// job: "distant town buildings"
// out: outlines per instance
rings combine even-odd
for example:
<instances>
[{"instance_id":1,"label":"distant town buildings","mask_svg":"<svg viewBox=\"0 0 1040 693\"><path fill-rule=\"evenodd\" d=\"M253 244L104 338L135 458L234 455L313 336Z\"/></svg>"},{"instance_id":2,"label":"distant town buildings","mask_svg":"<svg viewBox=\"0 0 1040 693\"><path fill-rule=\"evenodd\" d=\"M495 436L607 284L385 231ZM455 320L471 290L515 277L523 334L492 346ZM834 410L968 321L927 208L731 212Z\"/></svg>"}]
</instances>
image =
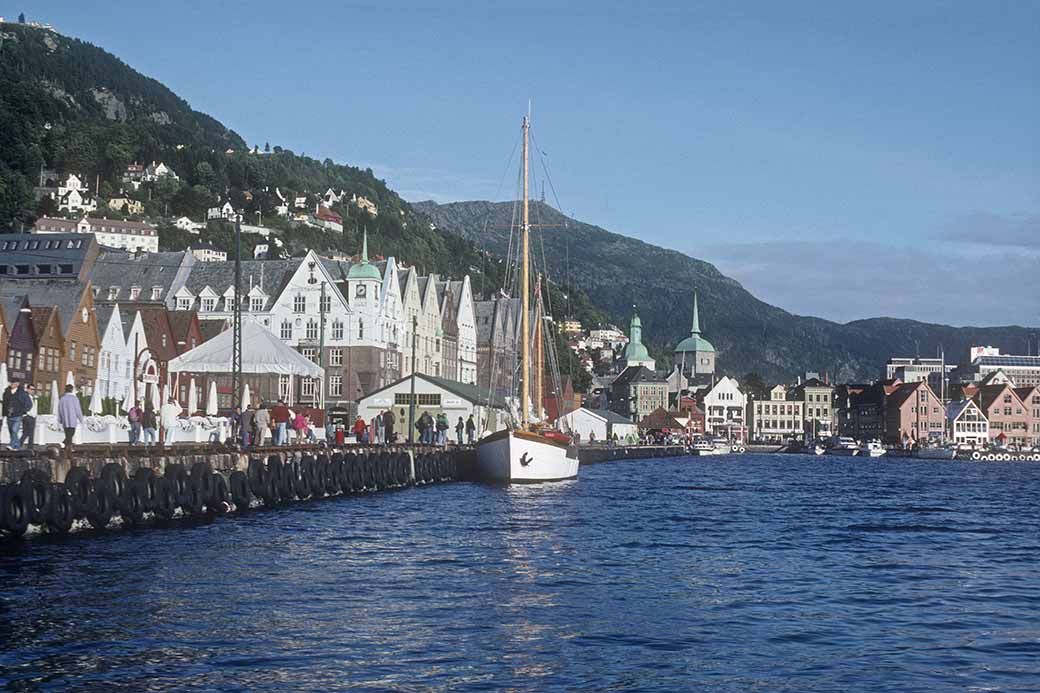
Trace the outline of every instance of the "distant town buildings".
<instances>
[{"instance_id":1,"label":"distant town buildings","mask_svg":"<svg viewBox=\"0 0 1040 693\"><path fill-rule=\"evenodd\" d=\"M674 353L675 362L679 364L683 373L692 383L703 384L709 384L714 380L716 365L716 355L714 346L701 335L697 296L695 292L693 299L693 316L690 336L679 343L676 347Z\"/></svg>"},{"instance_id":2,"label":"distant town buildings","mask_svg":"<svg viewBox=\"0 0 1040 693\"><path fill-rule=\"evenodd\" d=\"M35 222L34 231L39 234L67 233L94 234L99 245L113 248L119 248L140 252L158 252L158 230L150 224L144 222L102 218L84 217L78 221L58 218L42 217Z\"/></svg>"}]
</instances>

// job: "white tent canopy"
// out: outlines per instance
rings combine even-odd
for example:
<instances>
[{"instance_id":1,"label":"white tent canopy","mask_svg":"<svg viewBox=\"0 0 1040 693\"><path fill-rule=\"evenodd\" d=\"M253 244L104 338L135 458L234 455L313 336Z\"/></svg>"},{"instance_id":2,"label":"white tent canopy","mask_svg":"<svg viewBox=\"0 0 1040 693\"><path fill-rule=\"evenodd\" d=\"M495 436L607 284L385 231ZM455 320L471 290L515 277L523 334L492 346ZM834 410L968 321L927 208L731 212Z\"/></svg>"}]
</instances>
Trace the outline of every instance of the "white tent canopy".
<instances>
[{"instance_id":1,"label":"white tent canopy","mask_svg":"<svg viewBox=\"0 0 1040 693\"><path fill-rule=\"evenodd\" d=\"M276 335L253 320L242 320L242 373L289 375L318 378L323 377L323 369L280 340ZM168 372L215 373L231 373L232 367L233 331L228 329L197 347L169 361Z\"/></svg>"}]
</instances>

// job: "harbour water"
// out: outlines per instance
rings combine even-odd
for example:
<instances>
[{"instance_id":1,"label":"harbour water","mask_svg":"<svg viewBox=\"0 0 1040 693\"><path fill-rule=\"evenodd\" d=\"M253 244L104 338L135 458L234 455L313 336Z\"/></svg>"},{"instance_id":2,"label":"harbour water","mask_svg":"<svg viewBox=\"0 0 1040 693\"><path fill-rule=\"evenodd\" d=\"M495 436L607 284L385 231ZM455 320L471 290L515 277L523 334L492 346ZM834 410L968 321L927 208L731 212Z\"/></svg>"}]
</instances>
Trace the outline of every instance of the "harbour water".
<instances>
[{"instance_id":1,"label":"harbour water","mask_svg":"<svg viewBox=\"0 0 1040 693\"><path fill-rule=\"evenodd\" d=\"M547 689L714 690L1038 690L1040 681L1040 465L760 456L619 462L583 468L580 481L537 487L491 487L465 483L309 503L207 522L60 539L41 537L0 548L0 686L57 690L326 690Z\"/></svg>"}]
</instances>

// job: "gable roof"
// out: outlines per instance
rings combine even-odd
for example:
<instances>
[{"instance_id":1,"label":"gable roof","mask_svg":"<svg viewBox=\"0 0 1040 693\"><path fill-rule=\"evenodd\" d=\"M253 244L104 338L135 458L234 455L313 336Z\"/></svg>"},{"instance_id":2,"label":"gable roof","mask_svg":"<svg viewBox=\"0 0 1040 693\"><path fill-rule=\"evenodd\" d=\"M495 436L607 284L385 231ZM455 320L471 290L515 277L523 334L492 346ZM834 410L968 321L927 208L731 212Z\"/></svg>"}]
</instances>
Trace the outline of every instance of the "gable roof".
<instances>
[{"instance_id":1,"label":"gable roof","mask_svg":"<svg viewBox=\"0 0 1040 693\"><path fill-rule=\"evenodd\" d=\"M974 398L984 412L988 412L992 405L1006 393L1004 392L1010 392L1014 398L1018 399L1018 393L1008 384L995 384L980 387L976 393Z\"/></svg>"},{"instance_id":2,"label":"gable roof","mask_svg":"<svg viewBox=\"0 0 1040 693\"><path fill-rule=\"evenodd\" d=\"M639 424L639 428L652 429L682 429L683 427L670 413L663 408L659 407L650 413L641 420Z\"/></svg>"},{"instance_id":3,"label":"gable roof","mask_svg":"<svg viewBox=\"0 0 1040 693\"><path fill-rule=\"evenodd\" d=\"M414 377L423 379L432 384L442 388L466 400L482 406L487 406L499 408L505 408L504 400L495 393L489 393L478 385L463 383L448 379L416 372ZM372 396L410 380L412 376L408 375L366 394L366 398Z\"/></svg>"},{"instance_id":4,"label":"gable roof","mask_svg":"<svg viewBox=\"0 0 1040 693\"><path fill-rule=\"evenodd\" d=\"M640 365L638 366L630 366L624 369L613 381L612 385L624 385L633 383L646 382L662 383L666 382L666 378L659 376L654 372L649 370L644 366Z\"/></svg>"},{"instance_id":5,"label":"gable roof","mask_svg":"<svg viewBox=\"0 0 1040 693\"><path fill-rule=\"evenodd\" d=\"M117 298L127 298L130 292L123 293L123 289L132 286L148 287L159 286L163 289L159 302L165 301L168 295L182 286L185 278L197 260L189 251L163 252L135 254L124 250L102 249L95 260L90 273L90 281L99 291L99 298L104 299L110 287L120 287L120 294ZM150 300L150 292L144 291L144 297L136 300L141 301ZM198 262L199 265L212 264Z\"/></svg>"},{"instance_id":6,"label":"gable roof","mask_svg":"<svg viewBox=\"0 0 1040 693\"><path fill-rule=\"evenodd\" d=\"M22 296L28 296L34 313L38 308L51 307L57 309L64 331L72 325L84 296L84 292L89 291L89 283L85 284L73 281L53 279L32 279L15 282L5 282L0 285L0 300L8 304L11 299L18 299Z\"/></svg>"},{"instance_id":7,"label":"gable roof","mask_svg":"<svg viewBox=\"0 0 1040 693\"><path fill-rule=\"evenodd\" d=\"M898 407L903 405L913 394L922 387L928 387L926 382L922 381L900 384L889 396L888 402L890 406Z\"/></svg>"}]
</instances>

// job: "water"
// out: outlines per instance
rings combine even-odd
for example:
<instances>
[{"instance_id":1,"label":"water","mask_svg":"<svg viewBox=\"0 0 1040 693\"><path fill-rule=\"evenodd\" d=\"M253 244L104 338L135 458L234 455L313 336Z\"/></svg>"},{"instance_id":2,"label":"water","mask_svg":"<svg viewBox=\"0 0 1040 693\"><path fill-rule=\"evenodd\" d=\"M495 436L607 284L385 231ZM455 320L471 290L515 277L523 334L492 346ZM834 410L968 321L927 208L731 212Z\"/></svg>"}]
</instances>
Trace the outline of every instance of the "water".
<instances>
[{"instance_id":1,"label":"water","mask_svg":"<svg viewBox=\"0 0 1040 693\"><path fill-rule=\"evenodd\" d=\"M1040 679L1040 465L754 457L619 462L583 468L580 482L548 486L499 488L460 484L317 502L206 523L60 539L38 538L0 552L0 686L63 690L300 690L577 689L784 691L1038 690Z\"/></svg>"}]
</instances>

